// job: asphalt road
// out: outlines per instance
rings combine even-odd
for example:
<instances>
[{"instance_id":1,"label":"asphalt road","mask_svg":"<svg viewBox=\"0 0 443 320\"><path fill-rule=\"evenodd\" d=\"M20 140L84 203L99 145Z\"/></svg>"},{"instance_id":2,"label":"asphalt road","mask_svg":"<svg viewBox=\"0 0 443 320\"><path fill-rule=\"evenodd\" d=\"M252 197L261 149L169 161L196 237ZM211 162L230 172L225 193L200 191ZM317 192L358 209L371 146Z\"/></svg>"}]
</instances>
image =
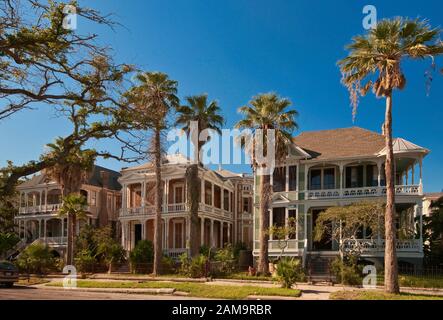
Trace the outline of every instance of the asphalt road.
<instances>
[{"instance_id":1,"label":"asphalt road","mask_svg":"<svg viewBox=\"0 0 443 320\"><path fill-rule=\"evenodd\" d=\"M63 289L57 290L51 290L32 287L16 286L10 289L0 287L0 300L179 300L184 299L189 300L193 298L189 297L184 297L168 295L158 295L136 294L115 293L87 292L71 290L68 291ZM196 298L194 298L200 300L202 299Z\"/></svg>"}]
</instances>

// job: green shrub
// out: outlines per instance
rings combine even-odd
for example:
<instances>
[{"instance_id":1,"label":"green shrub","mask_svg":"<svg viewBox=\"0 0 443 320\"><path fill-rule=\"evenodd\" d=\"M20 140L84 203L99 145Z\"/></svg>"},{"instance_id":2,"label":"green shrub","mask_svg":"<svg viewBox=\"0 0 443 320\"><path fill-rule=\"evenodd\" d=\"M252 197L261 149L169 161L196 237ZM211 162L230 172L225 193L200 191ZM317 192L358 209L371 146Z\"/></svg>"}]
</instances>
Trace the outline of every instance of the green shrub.
<instances>
[{"instance_id":1,"label":"green shrub","mask_svg":"<svg viewBox=\"0 0 443 320\"><path fill-rule=\"evenodd\" d=\"M30 273L44 274L57 269L56 265L57 261L53 256L49 248L41 243L36 243L30 245L23 250L19 256L17 260L17 265L20 271Z\"/></svg>"},{"instance_id":2,"label":"green shrub","mask_svg":"<svg viewBox=\"0 0 443 320\"><path fill-rule=\"evenodd\" d=\"M224 275L229 274L235 271L236 263L234 252L232 246L229 244L222 248L218 250L217 250L214 256L214 259L216 263L213 264L213 268L211 268L211 272L215 274L219 274Z\"/></svg>"},{"instance_id":3,"label":"green shrub","mask_svg":"<svg viewBox=\"0 0 443 320\"><path fill-rule=\"evenodd\" d=\"M179 258L180 262L180 267L179 271L182 275L193 278L200 278L206 276L206 265L208 261L207 257L203 255L199 255L191 259L189 257L187 253L183 253Z\"/></svg>"},{"instance_id":4,"label":"green shrub","mask_svg":"<svg viewBox=\"0 0 443 320\"><path fill-rule=\"evenodd\" d=\"M240 251L248 249L246 244L243 242L236 242L233 248L233 253L236 260L238 260L239 255Z\"/></svg>"},{"instance_id":5,"label":"green shrub","mask_svg":"<svg viewBox=\"0 0 443 320\"><path fill-rule=\"evenodd\" d=\"M291 288L293 284L298 281L300 282L305 280L305 276L302 265L301 266L300 260L298 260L291 258L284 257L278 262L277 267L276 273L279 280L283 288Z\"/></svg>"},{"instance_id":6,"label":"green shrub","mask_svg":"<svg viewBox=\"0 0 443 320\"><path fill-rule=\"evenodd\" d=\"M18 236L14 233L10 232L0 232L0 258L4 255L10 250L14 248L14 247L20 240Z\"/></svg>"},{"instance_id":7,"label":"green shrub","mask_svg":"<svg viewBox=\"0 0 443 320\"><path fill-rule=\"evenodd\" d=\"M346 258L343 260L338 257L331 263L331 272L336 276L337 282L347 285L362 285L362 270L361 266L359 266L354 258Z\"/></svg>"},{"instance_id":8,"label":"green shrub","mask_svg":"<svg viewBox=\"0 0 443 320\"><path fill-rule=\"evenodd\" d=\"M151 241L147 240L140 240L130 254L130 259L131 263L135 264L148 263L152 263L154 255L153 250L153 245Z\"/></svg>"},{"instance_id":9,"label":"green shrub","mask_svg":"<svg viewBox=\"0 0 443 320\"><path fill-rule=\"evenodd\" d=\"M161 263L162 265L162 273L167 274L175 273L175 263L174 259L168 256L163 256L162 259Z\"/></svg>"},{"instance_id":10,"label":"green shrub","mask_svg":"<svg viewBox=\"0 0 443 320\"><path fill-rule=\"evenodd\" d=\"M83 273L88 272L92 272L93 268L96 263L96 258L90 253L92 252L86 249L83 249L77 253L75 259L74 258L76 269L77 267L78 272L82 272Z\"/></svg>"}]
</instances>

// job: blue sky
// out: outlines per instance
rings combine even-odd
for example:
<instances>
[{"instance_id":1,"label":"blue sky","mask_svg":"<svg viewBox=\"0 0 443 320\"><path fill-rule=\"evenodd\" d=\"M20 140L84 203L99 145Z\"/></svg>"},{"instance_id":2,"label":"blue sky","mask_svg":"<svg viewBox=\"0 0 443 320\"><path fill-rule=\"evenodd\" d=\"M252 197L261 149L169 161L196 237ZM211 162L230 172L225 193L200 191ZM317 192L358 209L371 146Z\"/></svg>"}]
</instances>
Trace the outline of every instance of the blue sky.
<instances>
[{"instance_id":1,"label":"blue sky","mask_svg":"<svg viewBox=\"0 0 443 320\"><path fill-rule=\"evenodd\" d=\"M275 91L291 100L300 114L297 120L301 131L337 128L356 125L379 132L384 118L384 101L376 98L371 94L361 100L355 124L353 125L347 90L340 84L340 73L335 62L346 55L344 47L353 36L364 32L362 8L369 3L377 7L378 19L396 16L427 17L433 26L443 26L442 3L437 1L293 1L233 0L214 1L200 0L155 1L151 0L98 0L94 1L80 1L105 13L114 13L117 20L124 26L114 30L83 24L79 19L78 26L80 32L90 31L99 33L101 41L113 48L116 61L135 64L143 69L163 71L179 82L180 97L207 92L211 99L217 99L227 120L226 127L230 127L240 118L235 111L257 93ZM394 134L432 150L424 163L424 177L425 191L440 191L443 187L443 157L441 120L443 116L443 76L435 73L430 96L426 96L424 73L431 62L406 61L403 66L408 81L405 90L394 93ZM0 167L9 159L19 164L38 157L43 150L43 145L51 141L57 136L69 133L67 123L54 115L50 107L42 106L35 111L23 112L0 123L0 151ZM128 164L100 160L99 164L118 169ZM248 170L247 166L226 166L235 172ZM100 148L109 147L109 141L106 146L98 144L93 146ZM436 61L443 67L443 58Z\"/></svg>"}]
</instances>

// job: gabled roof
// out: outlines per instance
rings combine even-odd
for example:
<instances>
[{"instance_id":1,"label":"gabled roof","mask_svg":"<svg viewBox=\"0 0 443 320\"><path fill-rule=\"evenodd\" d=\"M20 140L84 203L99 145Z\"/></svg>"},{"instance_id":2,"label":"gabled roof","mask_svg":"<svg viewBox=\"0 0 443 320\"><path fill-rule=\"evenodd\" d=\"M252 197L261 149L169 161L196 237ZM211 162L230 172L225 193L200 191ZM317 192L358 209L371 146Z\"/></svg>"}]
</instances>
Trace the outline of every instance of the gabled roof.
<instances>
[{"instance_id":1,"label":"gabled roof","mask_svg":"<svg viewBox=\"0 0 443 320\"><path fill-rule=\"evenodd\" d=\"M429 150L425 148L419 146L413 143L401 138L395 138L393 142L393 150L395 154L402 153L425 153L425 154L429 153ZM386 147L379 152L380 155L385 155L386 153Z\"/></svg>"},{"instance_id":2,"label":"gabled roof","mask_svg":"<svg viewBox=\"0 0 443 320\"><path fill-rule=\"evenodd\" d=\"M121 186L118 182L119 173L115 171L101 166L95 165L93 169L90 173L86 183L84 184L100 187L104 187L104 182L101 175L101 172L105 172L109 178L108 184L108 188L112 190L120 190ZM57 184L49 178L45 173L41 173L37 175L34 175L31 179L24 182L19 185L18 188L21 189L31 188L47 184Z\"/></svg>"},{"instance_id":3,"label":"gabled roof","mask_svg":"<svg viewBox=\"0 0 443 320\"><path fill-rule=\"evenodd\" d=\"M324 160L346 158L355 157L374 156L384 148L385 144L384 135L358 127L352 127L350 128L342 128L338 129L304 132L293 138L295 145L302 148L305 151L314 159Z\"/></svg>"}]
</instances>

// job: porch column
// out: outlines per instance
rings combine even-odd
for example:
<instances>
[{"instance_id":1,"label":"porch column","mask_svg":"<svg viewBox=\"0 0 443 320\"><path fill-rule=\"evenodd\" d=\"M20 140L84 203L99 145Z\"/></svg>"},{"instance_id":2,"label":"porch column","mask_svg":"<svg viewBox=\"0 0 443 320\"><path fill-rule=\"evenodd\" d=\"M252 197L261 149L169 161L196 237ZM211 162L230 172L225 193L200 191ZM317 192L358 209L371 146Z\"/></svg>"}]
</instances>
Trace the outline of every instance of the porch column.
<instances>
[{"instance_id":1,"label":"porch column","mask_svg":"<svg viewBox=\"0 0 443 320\"><path fill-rule=\"evenodd\" d=\"M186 221L186 230L185 247L189 250L190 248L190 222L191 222L189 217L187 217L185 221Z\"/></svg>"},{"instance_id":2,"label":"porch column","mask_svg":"<svg viewBox=\"0 0 443 320\"><path fill-rule=\"evenodd\" d=\"M40 191L39 196L39 206L41 209L42 201L42 191Z\"/></svg>"},{"instance_id":3,"label":"porch column","mask_svg":"<svg viewBox=\"0 0 443 320\"><path fill-rule=\"evenodd\" d=\"M220 242L220 248L223 248L223 231L224 225L223 221L220 220L220 230L219 228L220 232L219 234L220 240L219 238Z\"/></svg>"},{"instance_id":4,"label":"porch column","mask_svg":"<svg viewBox=\"0 0 443 320\"><path fill-rule=\"evenodd\" d=\"M44 219L44 240L46 244L47 230L47 219Z\"/></svg>"},{"instance_id":5,"label":"porch column","mask_svg":"<svg viewBox=\"0 0 443 320\"><path fill-rule=\"evenodd\" d=\"M165 244L164 248L167 249L169 249L169 224L170 220L171 219L167 218L163 221L165 221Z\"/></svg>"},{"instance_id":6,"label":"porch column","mask_svg":"<svg viewBox=\"0 0 443 320\"><path fill-rule=\"evenodd\" d=\"M121 229L122 235L121 240L121 244L124 250L125 249L126 251L125 239L126 241L125 237L125 233L126 229L125 231L126 225L125 227L126 223L122 221L121 222Z\"/></svg>"},{"instance_id":7,"label":"porch column","mask_svg":"<svg viewBox=\"0 0 443 320\"><path fill-rule=\"evenodd\" d=\"M229 222L227 225L228 229L227 230L227 236L228 240L227 238L228 243L231 243L231 225Z\"/></svg>"},{"instance_id":8,"label":"porch column","mask_svg":"<svg viewBox=\"0 0 443 320\"><path fill-rule=\"evenodd\" d=\"M205 181L202 175L201 182L201 203L204 204L205 204Z\"/></svg>"},{"instance_id":9,"label":"porch column","mask_svg":"<svg viewBox=\"0 0 443 320\"><path fill-rule=\"evenodd\" d=\"M212 219L210 219L210 245L211 247L215 247L214 230L214 220Z\"/></svg>"},{"instance_id":10,"label":"porch column","mask_svg":"<svg viewBox=\"0 0 443 320\"><path fill-rule=\"evenodd\" d=\"M143 181L141 184L141 198L142 196L141 206L143 207L145 206L146 192L146 181Z\"/></svg>"},{"instance_id":11,"label":"porch column","mask_svg":"<svg viewBox=\"0 0 443 320\"><path fill-rule=\"evenodd\" d=\"M285 191L288 192L289 192L289 165L286 165L285 170Z\"/></svg>"},{"instance_id":12,"label":"porch column","mask_svg":"<svg viewBox=\"0 0 443 320\"><path fill-rule=\"evenodd\" d=\"M41 218L39 221L38 219L38 224L39 228L38 233L38 238L41 238L42 221Z\"/></svg>"},{"instance_id":13,"label":"porch column","mask_svg":"<svg viewBox=\"0 0 443 320\"><path fill-rule=\"evenodd\" d=\"M204 245L204 238L205 240L204 236L205 218L203 217L201 217L201 231L200 229L201 246Z\"/></svg>"},{"instance_id":14,"label":"porch column","mask_svg":"<svg viewBox=\"0 0 443 320\"><path fill-rule=\"evenodd\" d=\"M141 234L142 240L146 240L146 220L142 220L144 221L141 221Z\"/></svg>"},{"instance_id":15,"label":"porch column","mask_svg":"<svg viewBox=\"0 0 443 320\"><path fill-rule=\"evenodd\" d=\"M307 165L305 165L305 185L304 189L306 193L308 189L308 180L309 166ZM306 196L305 197L306 199Z\"/></svg>"},{"instance_id":16,"label":"porch column","mask_svg":"<svg viewBox=\"0 0 443 320\"><path fill-rule=\"evenodd\" d=\"M48 193L48 189L45 189L45 205L46 207L48 203L47 199Z\"/></svg>"},{"instance_id":17,"label":"porch column","mask_svg":"<svg viewBox=\"0 0 443 320\"><path fill-rule=\"evenodd\" d=\"M420 250L422 253L423 249L423 217L422 206L418 206L417 210L420 218Z\"/></svg>"},{"instance_id":18,"label":"porch column","mask_svg":"<svg viewBox=\"0 0 443 320\"><path fill-rule=\"evenodd\" d=\"M422 157L420 157L419 162L419 191L421 195L423 193L422 178Z\"/></svg>"},{"instance_id":19,"label":"porch column","mask_svg":"<svg viewBox=\"0 0 443 320\"><path fill-rule=\"evenodd\" d=\"M164 209L165 213L168 209L169 199L169 184L170 180L168 179L165 180L166 188L165 186L166 190L165 207Z\"/></svg>"},{"instance_id":20,"label":"porch column","mask_svg":"<svg viewBox=\"0 0 443 320\"><path fill-rule=\"evenodd\" d=\"M63 239L64 235L64 218L61 218L61 236Z\"/></svg>"},{"instance_id":21,"label":"porch column","mask_svg":"<svg viewBox=\"0 0 443 320\"><path fill-rule=\"evenodd\" d=\"M340 194L342 197L343 193L343 172L344 166L341 162L339 166L340 178Z\"/></svg>"},{"instance_id":22,"label":"porch column","mask_svg":"<svg viewBox=\"0 0 443 320\"><path fill-rule=\"evenodd\" d=\"M212 211L214 211L214 205L215 195L214 188L215 190L214 185L214 183L211 183L211 195L212 193L211 201Z\"/></svg>"},{"instance_id":23,"label":"porch column","mask_svg":"<svg viewBox=\"0 0 443 320\"><path fill-rule=\"evenodd\" d=\"M411 184L414 185L415 183L415 166L416 162L414 160L414 162L411 169Z\"/></svg>"},{"instance_id":24,"label":"porch column","mask_svg":"<svg viewBox=\"0 0 443 320\"><path fill-rule=\"evenodd\" d=\"M288 228L288 224L289 212L288 207L285 207L285 226L286 230ZM288 236L285 237L288 238Z\"/></svg>"},{"instance_id":25,"label":"porch column","mask_svg":"<svg viewBox=\"0 0 443 320\"><path fill-rule=\"evenodd\" d=\"M273 208L270 208L269 211L269 227L272 227L273 225ZM269 240L273 240L273 235L271 235L273 234L269 235Z\"/></svg>"}]
</instances>

